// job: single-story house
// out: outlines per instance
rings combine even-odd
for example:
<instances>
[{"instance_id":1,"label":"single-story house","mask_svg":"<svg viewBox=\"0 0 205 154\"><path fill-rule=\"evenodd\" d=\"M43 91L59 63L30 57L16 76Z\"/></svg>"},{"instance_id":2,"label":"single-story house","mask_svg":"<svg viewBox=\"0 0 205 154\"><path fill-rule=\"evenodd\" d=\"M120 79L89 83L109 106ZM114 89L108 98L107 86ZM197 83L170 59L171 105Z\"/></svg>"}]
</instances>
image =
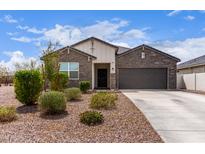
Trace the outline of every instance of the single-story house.
<instances>
[{"instance_id":1,"label":"single-story house","mask_svg":"<svg viewBox=\"0 0 205 154\"><path fill-rule=\"evenodd\" d=\"M197 58L187 61L178 65L177 68L177 72L181 74L185 74L198 73L204 73L205 71L205 55L204 55L202 56L201 56Z\"/></svg>"},{"instance_id":2,"label":"single-story house","mask_svg":"<svg viewBox=\"0 0 205 154\"><path fill-rule=\"evenodd\" d=\"M103 89L105 88L110 89L176 89L176 65L180 60L180 59L144 44L130 49L131 48L120 47L94 37L91 37L86 39L69 46L63 48L56 51L60 53L60 71L69 73L69 86L78 86L80 81L85 80L89 80L91 83L92 89L96 88Z\"/></svg>"}]
</instances>

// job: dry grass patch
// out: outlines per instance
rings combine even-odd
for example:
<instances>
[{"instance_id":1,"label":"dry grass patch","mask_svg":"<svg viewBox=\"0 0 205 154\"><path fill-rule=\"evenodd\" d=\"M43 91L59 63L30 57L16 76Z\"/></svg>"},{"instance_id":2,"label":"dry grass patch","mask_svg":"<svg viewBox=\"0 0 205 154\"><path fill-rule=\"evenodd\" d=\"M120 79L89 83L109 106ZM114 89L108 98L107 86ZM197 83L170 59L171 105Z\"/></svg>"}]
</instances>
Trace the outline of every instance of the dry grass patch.
<instances>
[{"instance_id":1,"label":"dry grass patch","mask_svg":"<svg viewBox=\"0 0 205 154\"><path fill-rule=\"evenodd\" d=\"M0 122L10 122L14 120L16 120L17 116L16 113L16 109L13 107L2 107L4 106L0 107Z\"/></svg>"}]
</instances>

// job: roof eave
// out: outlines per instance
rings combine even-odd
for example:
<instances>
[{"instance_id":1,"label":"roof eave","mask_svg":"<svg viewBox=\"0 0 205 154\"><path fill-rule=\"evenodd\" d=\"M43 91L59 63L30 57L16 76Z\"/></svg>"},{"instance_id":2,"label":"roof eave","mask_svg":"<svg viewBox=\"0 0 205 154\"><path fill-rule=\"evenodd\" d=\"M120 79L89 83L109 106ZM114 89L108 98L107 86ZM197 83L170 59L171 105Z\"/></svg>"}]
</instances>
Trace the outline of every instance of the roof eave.
<instances>
[{"instance_id":1,"label":"roof eave","mask_svg":"<svg viewBox=\"0 0 205 154\"><path fill-rule=\"evenodd\" d=\"M98 58L94 56L84 52L73 47L67 46L62 48L61 48L53 52L53 53L60 52L67 49L71 49L76 51L86 56L88 56L92 58L92 59L96 59ZM43 60L43 57L46 57L44 56L39 58L41 59L39 60Z\"/></svg>"},{"instance_id":2,"label":"roof eave","mask_svg":"<svg viewBox=\"0 0 205 154\"><path fill-rule=\"evenodd\" d=\"M73 47L77 45L87 41L90 40L94 39L95 40L99 41L112 47L118 49L118 46L116 46L110 43L95 37L90 37L86 39L85 39L71 45L69 46L72 47Z\"/></svg>"},{"instance_id":3,"label":"roof eave","mask_svg":"<svg viewBox=\"0 0 205 154\"><path fill-rule=\"evenodd\" d=\"M157 49L144 44L143 44L141 45L140 45L125 52L120 54L118 54L118 57L125 55L133 51L134 50L138 49L144 46L144 47L149 48L156 51L160 54L162 54L170 58L176 60L174 61L178 62L182 61L178 58L168 54Z\"/></svg>"},{"instance_id":4,"label":"roof eave","mask_svg":"<svg viewBox=\"0 0 205 154\"><path fill-rule=\"evenodd\" d=\"M191 65L187 66L183 66L179 67L177 65L177 70L185 69L192 68L200 66L205 66L205 62L203 65L203 63L201 64Z\"/></svg>"}]
</instances>

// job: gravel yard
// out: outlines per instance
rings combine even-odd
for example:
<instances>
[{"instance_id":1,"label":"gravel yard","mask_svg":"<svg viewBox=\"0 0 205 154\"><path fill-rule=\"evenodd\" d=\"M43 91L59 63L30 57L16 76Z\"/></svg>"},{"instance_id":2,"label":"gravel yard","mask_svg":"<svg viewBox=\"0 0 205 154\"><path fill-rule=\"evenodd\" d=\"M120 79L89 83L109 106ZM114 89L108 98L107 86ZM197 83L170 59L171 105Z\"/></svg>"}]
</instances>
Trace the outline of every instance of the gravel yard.
<instances>
[{"instance_id":1,"label":"gravel yard","mask_svg":"<svg viewBox=\"0 0 205 154\"><path fill-rule=\"evenodd\" d=\"M84 111L89 110L88 106L91 94L84 94L81 101L68 102L67 107L67 113L57 116L42 116L38 110L37 106L32 106L26 107L19 103L15 98L13 87L6 87L2 86L4 87L0 87L0 106L7 106L12 105L17 108L18 118L17 120L10 123L0 123L0 142L67 142L135 142L163 142L159 136L155 131L142 113L122 94L118 93L117 109L110 110L104 111L106 110L101 111L105 117L105 121L102 125L94 126L89 127L79 122L79 114Z\"/></svg>"}]
</instances>

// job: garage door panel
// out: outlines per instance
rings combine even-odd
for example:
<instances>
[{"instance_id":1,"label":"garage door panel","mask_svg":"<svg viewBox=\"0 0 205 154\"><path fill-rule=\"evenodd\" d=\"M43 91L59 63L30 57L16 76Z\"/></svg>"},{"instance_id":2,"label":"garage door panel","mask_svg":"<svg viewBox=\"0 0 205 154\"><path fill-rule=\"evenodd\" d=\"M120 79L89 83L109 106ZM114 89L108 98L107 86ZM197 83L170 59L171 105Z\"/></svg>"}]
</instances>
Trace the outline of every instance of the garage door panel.
<instances>
[{"instance_id":1,"label":"garage door panel","mask_svg":"<svg viewBox=\"0 0 205 154\"><path fill-rule=\"evenodd\" d=\"M167 69L165 68L131 68L127 69L119 69L119 88L124 89L166 89L167 87Z\"/></svg>"}]
</instances>

